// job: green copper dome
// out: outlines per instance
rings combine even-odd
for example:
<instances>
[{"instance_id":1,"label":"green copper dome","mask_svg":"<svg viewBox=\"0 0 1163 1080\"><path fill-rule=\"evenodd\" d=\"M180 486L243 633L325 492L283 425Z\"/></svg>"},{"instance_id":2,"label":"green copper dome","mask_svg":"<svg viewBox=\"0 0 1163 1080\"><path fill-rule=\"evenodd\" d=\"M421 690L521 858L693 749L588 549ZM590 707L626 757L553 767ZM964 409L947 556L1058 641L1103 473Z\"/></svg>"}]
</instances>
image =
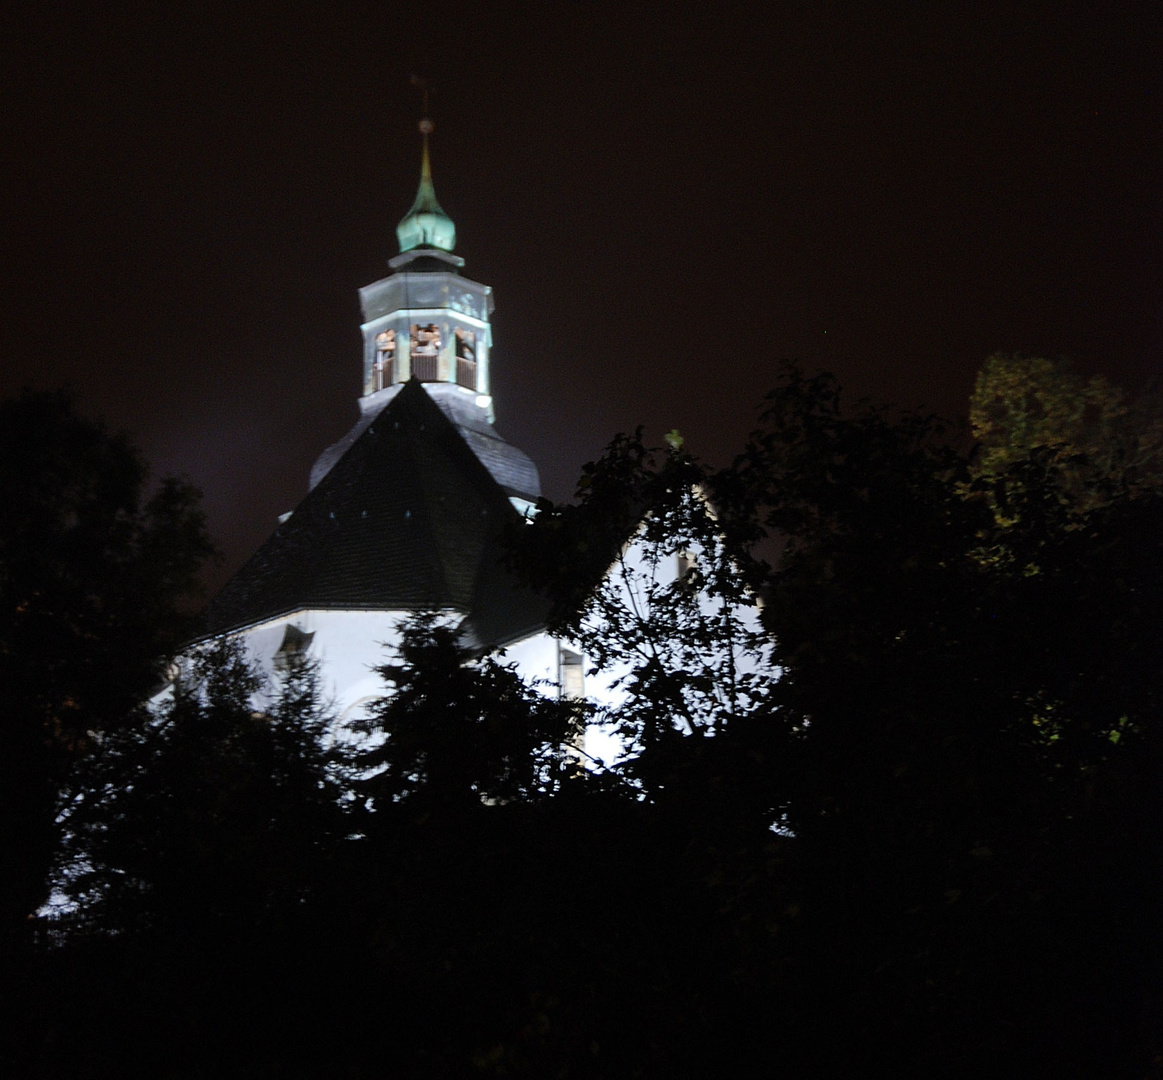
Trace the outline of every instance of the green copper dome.
<instances>
[{"instance_id":1,"label":"green copper dome","mask_svg":"<svg viewBox=\"0 0 1163 1080\"><path fill-rule=\"evenodd\" d=\"M438 204L432 181L428 145L428 135L432 128L431 121L423 120L420 128L423 135L423 148L421 177L417 195L409 212L399 223L396 230L401 254L419 247L430 247L451 252L455 244L455 224Z\"/></svg>"}]
</instances>

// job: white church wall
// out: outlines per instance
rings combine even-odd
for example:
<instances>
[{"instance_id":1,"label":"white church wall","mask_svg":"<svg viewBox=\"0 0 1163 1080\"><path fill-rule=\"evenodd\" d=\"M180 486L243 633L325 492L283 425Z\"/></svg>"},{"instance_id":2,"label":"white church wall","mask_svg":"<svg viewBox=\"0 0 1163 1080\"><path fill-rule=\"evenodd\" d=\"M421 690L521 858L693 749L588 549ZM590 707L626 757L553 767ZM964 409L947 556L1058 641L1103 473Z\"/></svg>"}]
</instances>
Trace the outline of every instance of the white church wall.
<instances>
[{"instance_id":1,"label":"white church wall","mask_svg":"<svg viewBox=\"0 0 1163 1080\"><path fill-rule=\"evenodd\" d=\"M370 703L388 691L376 668L392 660L401 638L400 627L413 613L400 611L326 610L302 610L249 628L237 634L265 678L269 689L256 706L262 708L279 686L279 650L298 645L320 663L323 692L343 724L363 717ZM514 664L524 680L546 695L579 694L596 706L603 720L588 729L583 747L590 760L612 764L631 748L617 732L618 712L627 695L620 683L633 668L630 659L598 670L578 644L542 631L500 649L501 662ZM592 616L587 629L616 632L618 618L658 631L664 641L668 616L663 609L679 578L708 557L698 545L677 543L670 549L652 548L640 532L625 547L609 569L601 587L606 593L606 613ZM741 674L756 673L765 657L741 648L738 641L725 641L696 658L705 670L726 670L730 664ZM758 606L740 605L732 613L746 633L761 631ZM720 601L701 591L696 597L698 610L710 620L718 616ZM690 642L679 642L674 645L689 648Z\"/></svg>"},{"instance_id":2,"label":"white church wall","mask_svg":"<svg viewBox=\"0 0 1163 1080\"><path fill-rule=\"evenodd\" d=\"M275 658L284 642L288 626L310 637L307 653L320 663L324 692L331 698L341 719L355 718L358 708L387 691L375 668L393 659L401 638L400 627L413 613L406 612L304 610L240 631L238 635L273 691L280 676ZM563 644L546 632L539 632L499 650L501 662L515 664L523 680L543 693L555 695L561 691L560 656Z\"/></svg>"},{"instance_id":3,"label":"white church wall","mask_svg":"<svg viewBox=\"0 0 1163 1080\"><path fill-rule=\"evenodd\" d=\"M306 653L320 663L323 694L333 705L338 716L344 721L355 718L361 706L385 693L384 683L374 669L390 660L400 639L400 625L408 616L408 612L332 610L303 610L241 631L238 636L266 679L271 693L277 687L279 678L276 657L286 638L288 626L310 637Z\"/></svg>"},{"instance_id":4,"label":"white church wall","mask_svg":"<svg viewBox=\"0 0 1163 1080\"><path fill-rule=\"evenodd\" d=\"M558 640L546 632L541 632L507 646L501 652L499 657L505 664L515 664L522 677L526 682L539 688L543 693L556 694L559 689L558 662Z\"/></svg>"}]
</instances>

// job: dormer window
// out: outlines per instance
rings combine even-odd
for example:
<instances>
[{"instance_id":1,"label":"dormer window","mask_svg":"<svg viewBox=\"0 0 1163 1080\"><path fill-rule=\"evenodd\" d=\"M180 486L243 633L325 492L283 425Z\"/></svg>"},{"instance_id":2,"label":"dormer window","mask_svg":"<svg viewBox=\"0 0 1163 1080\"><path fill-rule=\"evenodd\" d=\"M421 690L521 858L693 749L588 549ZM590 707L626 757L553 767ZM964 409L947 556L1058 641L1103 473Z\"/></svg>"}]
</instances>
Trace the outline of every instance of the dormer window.
<instances>
[{"instance_id":1,"label":"dormer window","mask_svg":"<svg viewBox=\"0 0 1163 1080\"><path fill-rule=\"evenodd\" d=\"M273 666L276 671L285 672L298 660L306 656L315 633L308 633L291 624L286 624L283 639L273 658Z\"/></svg>"},{"instance_id":2,"label":"dormer window","mask_svg":"<svg viewBox=\"0 0 1163 1080\"><path fill-rule=\"evenodd\" d=\"M468 389L475 391L477 386L476 334L472 331L457 328L455 334L457 368L456 377L457 384Z\"/></svg>"},{"instance_id":3,"label":"dormer window","mask_svg":"<svg viewBox=\"0 0 1163 1080\"><path fill-rule=\"evenodd\" d=\"M413 378L422 381L438 381L438 362L442 343L438 326L434 324L421 325L413 324L411 328L411 373Z\"/></svg>"},{"instance_id":4,"label":"dormer window","mask_svg":"<svg viewBox=\"0 0 1163 1080\"><path fill-rule=\"evenodd\" d=\"M377 391L391 385L394 380L394 366L396 351L396 331L392 329L376 334L375 342L376 352L373 364L373 390Z\"/></svg>"}]
</instances>

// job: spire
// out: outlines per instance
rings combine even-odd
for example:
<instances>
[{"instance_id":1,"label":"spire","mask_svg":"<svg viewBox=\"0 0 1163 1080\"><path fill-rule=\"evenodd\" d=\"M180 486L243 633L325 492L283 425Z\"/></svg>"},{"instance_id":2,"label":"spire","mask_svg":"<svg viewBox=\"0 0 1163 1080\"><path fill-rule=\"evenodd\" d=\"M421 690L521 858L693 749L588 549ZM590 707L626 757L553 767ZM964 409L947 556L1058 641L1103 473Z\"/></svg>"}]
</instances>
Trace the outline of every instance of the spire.
<instances>
[{"instance_id":1,"label":"spire","mask_svg":"<svg viewBox=\"0 0 1163 1080\"><path fill-rule=\"evenodd\" d=\"M419 247L430 247L451 252L455 244L455 225L437 201L432 180L429 153L429 135L433 129L432 121L426 117L418 123L423 140L421 177L417 194L411 209L400 222L396 229L401 254Z\"/></svg>"}]
</instances>

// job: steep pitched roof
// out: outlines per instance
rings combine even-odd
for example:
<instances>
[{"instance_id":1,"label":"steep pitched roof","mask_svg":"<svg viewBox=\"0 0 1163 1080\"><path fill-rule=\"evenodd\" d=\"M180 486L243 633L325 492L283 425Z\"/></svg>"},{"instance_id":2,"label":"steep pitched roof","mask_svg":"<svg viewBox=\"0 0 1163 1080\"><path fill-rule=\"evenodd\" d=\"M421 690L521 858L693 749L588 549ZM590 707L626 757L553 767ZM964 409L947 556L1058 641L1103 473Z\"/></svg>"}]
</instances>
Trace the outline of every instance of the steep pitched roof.
<instances>
[{"instance_id":1,"label":"steep pitched roof","mask_svg":"<svg viewBox=\"0 0 1163 1080\"><path fill-rule=\"evenodd\" d=\"M223 634L301 609L388 610L452 609L464 613L466 637L477 646L504 644L542 628L546 604L533 592L519 585L503 564L502 533L517 516L503 491L457 429L417 381L407 383L211 603L205 615L204 635Z\"/></svg>"},{"instance_id":2,"label":"steep pitched roof","mask_svg":"<svg viewBox=\"0 0 1163 1080\"><path fill-rule=\"evenodd\" d=\"M506 494L534 503L541 494L537 468L525 453L504 440L493 425L485 420L480 409L471 406L460 388L443 383L425 383L425 391L452 422L479 460L483 463ZM382 408L367 413L339 440L324 450L311 469L310 487L314 487L382 412ZM385 394L388 402L404 387L391 387Z\"/></svg>"}]
</instances>

